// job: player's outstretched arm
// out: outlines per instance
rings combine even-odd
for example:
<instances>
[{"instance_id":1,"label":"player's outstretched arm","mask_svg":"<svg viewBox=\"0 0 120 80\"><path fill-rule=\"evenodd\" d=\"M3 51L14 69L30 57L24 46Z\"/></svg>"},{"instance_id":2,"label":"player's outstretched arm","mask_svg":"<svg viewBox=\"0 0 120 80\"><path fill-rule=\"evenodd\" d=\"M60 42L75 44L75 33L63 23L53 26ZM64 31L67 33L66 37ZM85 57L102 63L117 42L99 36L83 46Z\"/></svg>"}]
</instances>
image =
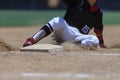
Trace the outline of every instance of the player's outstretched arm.
<instances>
[{"instance_id":1,"label":"player's outstretched arm","mask_svg":"<svg viewBox=\"0 0 120 80\"><path fill-rule=\"evenodd\" d=\"M98 37L99 41L99 46L102 48L106 48L108 47L104 44L103 33L103 32L95 28L94 31L95 32L97 37Z\"/></svg>"}]
</instances>

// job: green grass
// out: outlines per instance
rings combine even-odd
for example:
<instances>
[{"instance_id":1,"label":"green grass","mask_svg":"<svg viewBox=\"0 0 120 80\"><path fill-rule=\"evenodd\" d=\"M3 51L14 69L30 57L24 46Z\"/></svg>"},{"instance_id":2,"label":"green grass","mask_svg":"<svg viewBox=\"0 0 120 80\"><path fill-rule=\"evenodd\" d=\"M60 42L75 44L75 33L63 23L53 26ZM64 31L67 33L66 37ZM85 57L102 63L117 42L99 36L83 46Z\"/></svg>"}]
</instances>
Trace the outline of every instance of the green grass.
<instances>
[{"instance_id":1,"label":"green grass","mask_svg":"<svg viewBox=\"0 0 120 80\"><path fill-rule=\"evenodd\" d=\"M63 17L65 12L64 10L59 11L61 10L54 11L48 10L32 11L27 10L29 11L19 10L0 10L0 26L27 26L38 25L42 25L46 23L51 19L54 17L60 16ZM120 12L104 12L103 19L103 23L106 24L120 24Z\"/></svg>"},{"instance_id":2,"label":"green grass","mask_svg":"<svg viewBox=\"0 0 120 80\"><path fill-rule=\"evenodd\" d=\"M0 13L0 26L26 26L37 25L41 25L46 23L51 19L54 17L61 16L62 17L64 13L64 11L15 11L9 10L11 11L6 11L2 10L4 11L1 10Z\"/></svg>"},{"instance_id":3,"label":"green grass","mask_svg":"<svg viewBox=\"0 0 120 80\"><path fill-rule=\"evenodd\" d=\"M104 12L103 17L103 23L106 24L112 24L112 25L116 24L120 25L120 12L118 10L117 12L107 11L108 12Z\"/></svg>"}]
</instances>

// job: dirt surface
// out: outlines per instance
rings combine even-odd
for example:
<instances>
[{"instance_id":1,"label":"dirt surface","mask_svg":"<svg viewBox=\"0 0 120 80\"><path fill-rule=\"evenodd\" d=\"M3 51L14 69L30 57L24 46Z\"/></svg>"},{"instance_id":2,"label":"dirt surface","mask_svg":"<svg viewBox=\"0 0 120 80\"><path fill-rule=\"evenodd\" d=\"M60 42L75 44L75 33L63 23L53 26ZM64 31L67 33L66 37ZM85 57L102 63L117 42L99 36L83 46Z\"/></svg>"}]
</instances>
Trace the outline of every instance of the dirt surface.
<instances>
[{"instance_id":1,"label":"dirt surface","mask_svg":"<svg viewBox=\"0 0 120 80\"><path fill-rule=\"evenodd\" d=\"M49 53L43 52L23 52L19 51L23 44L26 39L27 38L33 35L39 28L40 27L20 27L16 28L14 27L10 28L6 27L1 27L0 30L0 76L0 80L120 80L120 34L119 36L120 30L120 26L118 25L106 25L104 28L104 34L105 44L107 45L108 49L103 49L99 48L95 51L87 50L73 44L65 43L63 44L64 50L65 51L59 52L47 52ZM40 41L39 44L42 43L54 43L51 38L52 37L48 36ZM92 30L90 33L91 34L95 35Z\"/></svg>"}]
</instances>

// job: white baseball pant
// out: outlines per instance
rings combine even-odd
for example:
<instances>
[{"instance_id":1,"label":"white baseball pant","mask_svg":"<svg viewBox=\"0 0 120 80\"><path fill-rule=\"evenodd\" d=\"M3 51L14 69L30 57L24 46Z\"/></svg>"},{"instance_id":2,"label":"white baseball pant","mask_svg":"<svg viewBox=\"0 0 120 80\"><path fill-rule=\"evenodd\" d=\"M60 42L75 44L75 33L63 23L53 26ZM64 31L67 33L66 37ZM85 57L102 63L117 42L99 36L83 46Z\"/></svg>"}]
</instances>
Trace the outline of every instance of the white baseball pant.
<instances>
[{"instance_id":1,"label":"white baseball pant","mask_svg":"<svg viewBox=\"0 0 120 80\"><path fill-rule=\"evenodd\" d=\"M51 26L53 28L53 32L56 38L61 39L64 41L73 42L79 42L82 44L80 45L89 46L98 46L99 42L98 38L96 36L92 35L85 35L80 33L78 29L74 27L67 24L67 23L63 18L59 17L56 17L54 18L48 22Z\"/></svg>"}]
</instances>

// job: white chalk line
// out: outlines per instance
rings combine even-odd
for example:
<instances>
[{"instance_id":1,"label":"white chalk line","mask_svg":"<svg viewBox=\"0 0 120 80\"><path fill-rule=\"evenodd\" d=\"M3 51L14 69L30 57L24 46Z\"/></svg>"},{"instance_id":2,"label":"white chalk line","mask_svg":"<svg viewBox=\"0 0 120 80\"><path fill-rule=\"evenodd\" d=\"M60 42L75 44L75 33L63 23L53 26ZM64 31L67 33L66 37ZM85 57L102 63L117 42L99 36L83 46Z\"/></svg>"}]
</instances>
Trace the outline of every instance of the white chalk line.
<instances>
[{"instance_id":1,"label":"white chalk line","mask_svg":"<svg viewBox=\"0 0 120 80\"><path fill-rule=\"evenodd\" d=\"M71 78L69 77L76 78L85 78L96 77L92 74L88 74L80 73L76 74L70 73L22 73L22 76L27 77L54 77L67 78Z\"/></svg>"},{"instance_id":2,"label":"white chalk line","mask_svg":"<svg viewBox=\"0 0 120 80\"><path fill-rule=\"evenodd\" d=\"M120 56L120 53L81 53L87 55L100 56Z\"/></svg>"},{"instance_id":3,"label":"white chalk line","mask_svg":"<svg viewBox=\"0 0 120 80\"><path fill-rule=\"evenodd\" d=\"M27 79L32 78L36 79L39 78L47 79L48 77L48 79L53 78L59 78L70 79L70 78L74 79L72 78L77 79L83 79L98 78L109 78L107 79L112 78L120 78L120 73L48 73L50 72L46 73L35 73L29 72L31 73L25 72L27 73L23 73L11 74L7 74L0 76L0 79L2 76L3 79L10 78L8 79L21 78L22 79L23 78Z\"/></svg>"},{"instance_id":4,"label":"white chalk line","mask_svg":"<svg viewBox=\"0 0 120 80\"><path fill-rule=\"evenodd\" d=\"M102 74L88 73L22 73L21 75L24 77L34 77L47 78L53 78L57 77L62 78L97 78L102 77L106 78L115 77L119 77L120 75L120 74L112 74L114 73L110 74Z\"/></svg>"}]
</instances>

